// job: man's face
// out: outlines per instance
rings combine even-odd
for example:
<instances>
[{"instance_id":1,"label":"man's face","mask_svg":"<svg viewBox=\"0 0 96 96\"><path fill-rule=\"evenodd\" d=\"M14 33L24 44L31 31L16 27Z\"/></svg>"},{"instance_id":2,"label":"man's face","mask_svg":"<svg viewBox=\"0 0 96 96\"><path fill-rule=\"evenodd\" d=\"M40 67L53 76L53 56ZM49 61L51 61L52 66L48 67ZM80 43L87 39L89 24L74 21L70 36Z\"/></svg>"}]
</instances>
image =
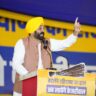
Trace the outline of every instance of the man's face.
<instances>
[{"instance_id":1,"label":"man's face","mask_svg":"<svg viewBox=\"0 0 96 96\"><path fill-rule=\"evenodd\" d=\"M38 28L34 34L35 38L40 39L38 40L43 40L44 38L44 26L42 25L41 24L39 28Z\"/></svg>"},{"instance_id":2,"label":"man's face","mask_svg":"<svg viewBox=\"0 0 96 96\"><path fill-rule=\"evenodd\" d=\"M39 25L41 26L35 31L40 34L42 32L44 32L44 26L43 25Z\"/></svg>"}]
</instances>

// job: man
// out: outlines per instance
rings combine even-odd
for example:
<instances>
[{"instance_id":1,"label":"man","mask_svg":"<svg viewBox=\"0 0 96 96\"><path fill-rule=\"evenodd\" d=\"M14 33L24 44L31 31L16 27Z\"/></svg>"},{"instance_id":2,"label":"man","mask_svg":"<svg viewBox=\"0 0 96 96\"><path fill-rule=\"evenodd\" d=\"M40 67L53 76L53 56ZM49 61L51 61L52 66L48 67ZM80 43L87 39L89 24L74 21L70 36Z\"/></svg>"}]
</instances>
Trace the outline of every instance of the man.
<instances>
[{"instance_id":1,"label":"man","mask_svg":"<svg viewBox=\"0 0 96 96\"><path fill-rule=\"evenodd\" d=\"M67 39L63 40L46 39L44 36L45 32L44 34L44 21L42 17L36 17L32 19L27 22L25 30L29 33L29 36L25 38L21 39L17 42L15 48L14 48L13 65L12 63L13 69L15 69L17 73L16 78L16 83L15 83L13 96L22 96L22 89L22 84L19 79L20 76L23 76L31 72L36 71L39 69L44 69L42 68L47 69L52 68L52 64L51 51L58 51L63 50L68 47L69 47L74 43L76 42L78 34L79 34L80 30L80 25L78 21L78 17L75 21L74 27L74 31L73 34L70 35ZM34 79L33 83L31 82L33 84L32 86L34 91L33 92L31 96L36 96L36 91L38 91L34 88L37 88L37 83L35 82L34 84L34 81L38 80L35 77L37 76L31 78L33 78ZM29 87L27 94L27 95L23 95L24 96L29 96L28 94L31 94L30 91L32 92ZM30 86L29 85L27 86L26 87L26 88ZM28 82L30 82L29 80Z\"/></svg>"}]
</instances>

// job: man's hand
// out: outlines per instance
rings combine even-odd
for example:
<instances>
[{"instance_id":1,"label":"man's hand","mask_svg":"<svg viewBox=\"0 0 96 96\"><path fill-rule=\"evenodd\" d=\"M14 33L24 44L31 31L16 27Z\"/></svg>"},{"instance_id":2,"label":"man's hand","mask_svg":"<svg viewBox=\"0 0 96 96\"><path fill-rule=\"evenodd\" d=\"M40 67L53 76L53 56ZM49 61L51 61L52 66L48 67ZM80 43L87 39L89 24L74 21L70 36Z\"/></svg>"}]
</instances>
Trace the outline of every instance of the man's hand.
<instances>
[{"instance_id":1,"label":"man's hand","mask_svg":"<svg viewBox=\"0 0 96 96\"><path fill-rule=\"evenodd\" d=\"M80 32L80 23L78 21L78 17L77 17L74 24L74 30L73 34L76 36L78 36L78 35Z\"/></svg>"}]
</instances>

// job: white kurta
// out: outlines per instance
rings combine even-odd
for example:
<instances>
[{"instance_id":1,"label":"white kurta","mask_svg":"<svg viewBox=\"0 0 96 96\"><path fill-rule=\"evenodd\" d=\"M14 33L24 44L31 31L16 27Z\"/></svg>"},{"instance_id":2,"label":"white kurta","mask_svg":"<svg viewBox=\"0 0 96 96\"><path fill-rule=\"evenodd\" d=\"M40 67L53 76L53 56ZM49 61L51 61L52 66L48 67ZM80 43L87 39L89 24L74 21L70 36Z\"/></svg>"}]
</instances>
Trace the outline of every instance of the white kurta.
<instances>
[{"instance_id":1,"label":"white kurta","mask_svg":"<svg viewBox=\"0 0 96 96\"><path fill-rule=\"evenodd\" d=\"M23 41L21 38L16 44L14 50L13 58L12 62L12 66L14 70L15 69L17 73L21 75L22 76L28 74L28 70L22 65L24 62L25 48L23 42ZM76 42L77 38L77 37L72 34L66 39L62 40L60 40L50 39L51 49L51 51L59 51L63 50L68 47L69 47ZM38 65L38 69L43 69L43 67L41 57L41 44L38 45L39 58ZM17 96L17 95L13 95L13 96ZM18 95L18 96L20 95L18 93Z\"/></svg>"}]
</instances>

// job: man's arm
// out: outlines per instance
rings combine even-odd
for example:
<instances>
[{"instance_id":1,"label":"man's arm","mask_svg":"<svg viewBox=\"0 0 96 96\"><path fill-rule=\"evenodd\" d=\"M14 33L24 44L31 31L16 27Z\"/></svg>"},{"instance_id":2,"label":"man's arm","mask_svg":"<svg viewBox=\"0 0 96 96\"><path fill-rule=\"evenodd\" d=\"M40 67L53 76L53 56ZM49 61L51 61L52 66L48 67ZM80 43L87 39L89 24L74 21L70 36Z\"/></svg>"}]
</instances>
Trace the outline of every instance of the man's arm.
<instances>
[{"instance_id":1,"label":"man's arm","mask_svg":"<svg viewBox=\"0 0 96 96\"><path fill-rule=\"evenodd\" d=\"M69 47L74 43L76 42L77 38L77 37L72 34L68 37L66 38L68 39L60 40L50 39L51 46L51 50L54 51L59 51L63 50L68 47Z\"/></svg>"},{"instance_id":2,"label":"man's arm","mask_svg":"<svg viewBox=\"0 0 96 96\"><path fill-rule=\"evenodd\" d=\"M24 63L25 47L24 49L23 41L21 40L19 40L16 44L14 50L13 58L12 62L12 66L14 70L16 70L17 73L22 76L27 74L28 72L24 67L22 64Z\"/></svg>"},{"instance_id":3,"label":"man's arm","mask_svg":"<svg viewBox=\"0 0 96 96\"><path fill-rule=\"evenodd\" d=\"M74 29L73 34L68 37L67 39L61 40L50 39L51 46L51 50L54 51L59 51L63 50L68 47L69 47L76 42L78 34L80 33L80 23L78 22L78 18L76 18L74 25Z\"/></svg>"}]
</instances>

